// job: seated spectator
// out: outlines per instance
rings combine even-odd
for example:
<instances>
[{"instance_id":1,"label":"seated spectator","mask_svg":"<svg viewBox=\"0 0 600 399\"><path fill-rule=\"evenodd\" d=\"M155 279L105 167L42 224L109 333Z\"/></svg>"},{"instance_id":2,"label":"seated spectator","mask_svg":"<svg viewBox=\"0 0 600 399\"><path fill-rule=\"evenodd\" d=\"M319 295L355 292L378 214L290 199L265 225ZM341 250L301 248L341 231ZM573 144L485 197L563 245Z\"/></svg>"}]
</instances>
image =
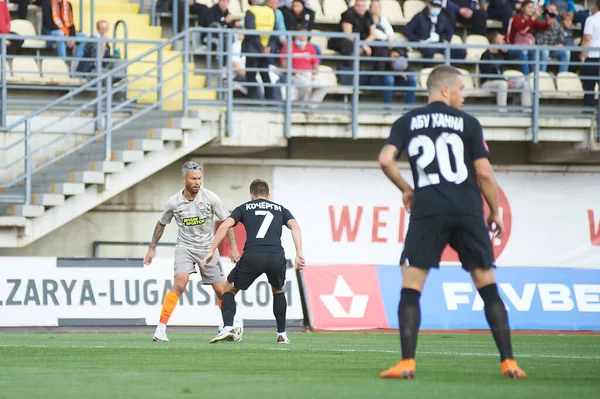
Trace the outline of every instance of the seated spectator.
<instances>
[{"instance_id":1,"label":"seated spectator","mask_svg":"<svg viewBox=\"0 0 600 399\"><path fill-rule=\"evenodd\" d=\"M83 60L74 60L78 63L75 68L77 72L85 73L89 73L93 70L97 69L96 61L98 44L95 42L89 42L84 46ZM97 38L108 39L109 24L106 20L101 20L96 23L97 32L94 36ZM119 58L119 54L116 50L114 57L111 53L111 48L108 41L102 41L100 44L100 53L105 60L110 60L115 58ZM107 61L108 62L102 62L102 69L109 69L113 66L111 62Z\"/></svg>"},{"instance_id":2,"label":"seated spectator","mask_svg":"<svg viewBox=\"0 0 600 399\"><path fill-rule=\"evenodd\" d=\"M507 32L509 26L510 20L513 15L513 11L515 8L515 4L521 4L516 0L490 0L489 4L487 8L487 16L489 20L496 20L502 22L502 31L503 33Z\"/></svg>"},{"instance_id":3,"label":"seated spectator","mask_svg":"<svg viewBox=\"0 0 600 399\"><path fill-rule=\"evenodd\" d=\"M528 46L535 45L535 40L534 31L544 31L550 29L555 20L554 18L547 18L545 22L537 19L543 12L541 7L536 10L531 0L524 0L521 4L518 14L513 17L506 39L509 44ZM535 62L535 50L515 50L508 50L509 57L518 59L522 61L521 68L522 72L527 76L530 72L530 63Z\"/></svg>"},{"instance_id":4,"label":"seated spectator","mask_svg":"<svg viewBox=\"0 0 600 399\"><path fill-rule=\"evenodd\" d=\"M381 15L381 4L379 0L372 0L370 4L369 12L373 20L375 27L375 35L377 41L391 42L395 41L395 36L393 28L389 21L385 16Z\"/></svg>"},{"instance_id":5,"label":"seated spectator","mask_svg":"<svg viewBox=\"0 0 600 399\"><path fill-rule=\"evenodd\" d=\"M298 91L298 101L305 102L317 103L322 102L328 90L327 83L318 77L319 67L319 63L315 47L308 41L308 36L304 33L296 36L293 41L291 50L292 56L292 83ZM287 67L287 45L283 46L280 62L282 69ZM298 31L307 32L306 27L299 27ZM316 108L317 104L309 104L308 107L312 108Z\"/></svg>"},{"instance_id":6,"label":"seated spectator","mask_svg":"<svg viewBox=\"0 0 600 399\"><path fill-rule=\"evenodd\" d=\"M246 81L246 57L242 53L242 37L236 34L230 50L233 75L234 75L232 84L233 90L237 90L245 96L248 94L247 88L239 84ZM225 68L223 68L223 86L226 87L227 83L227 76Z\"/></svg>"},{"instance_id":7,"label":"seated spectator","mask_svg":"<svg viewBox=\"0 0 600 399\"><path fill-rule=\"evenodd\" d=\"M245 34L242 44L242 52L246 54L246 69L252 69L261 68L260 72L263 82L270 82L268 69L269 65L269 58L252 56L256 54L266 55L271 54L271 49L278 47L279 37L268 32L274 32L275 22L275 13L271 7L260 5L262 0L249 0L251 6L246 13L244 21L244 27L248 30L253 30L266 31L261 35L255 35ZM256 71L248 71L246 75L246 81L250 84L255 84L248 87L248 97L253 98L259 98L259 90L256 79ZM265 97L268 99L277 99L276 88L269 86L265 86Z\"/></svg>"},{"instance_id":8,"label":"seated spectator","mask_svg":"<svg viewBox=\"0 0 600 399\"><path fill-rule=\"evenodd\" d=\"M10 14L5 0L0 0L0 34L16 34L10 31L11 21ZM18 53L21 48L24 41L22 40L6 40L6 55L14 55Z\"/></svg>"},{"instance_id":9,"label":"seated spectator","mask_svg":"<svg viewBox=\"0 0 600 399\"><path fill-rule=\"evenodd\" d=\"M233 21L232 16L229 11L228 8L230 0L218 0L218 2L212 7L206 10L206 12L199 17L200 25L204 27L213 27L217 26L224 28L239 28L241 25L239 21ZM219 40L218 35L214 34L212 40L212 45L213 49L217 48L219 44ZM208 45L208 35L205 33L201 33L201 42Z\"/></svg>"},{"instance_id":10,"label":"seated spectator","mask_svg":"<svg viewBox=\"0 0 600 399\"><path fill-rule=\"evenodd\" d=\"M503 76L504 70L504 64L507 58L507 50L489 49L481 55L481 61L486 61L479 64L481 76L481 88L493 90L496 92L497 100L497 105L500 106L499 112L507 112L507 89L517 89L522 90L520 94L522 108L525 107L524 111L528 111L528 107L531 107L532 102L531 97L531 89L525 77L507 79ZM505 36L497 32L491 33L490 44L500 45L505 44Z\"/></svg>"},{"instance_id":11,"label":"seated spectator","mask_svg":"<svg viewBox=\"0 0 600 399\"><path fill-rule=\"evenodd\" d=\"M557 19L558 15L558 7L554 4L549 4L544 13L545 22L549 23L550 20L554 21L549 29L535 33L536 40L536 44L548 46L564 46L565 33L561 24ZM568 72L570 56L570 51L564 49L551 51L546 49L547 50L540 50L540 71L545 72L547 71L549 57L558 58L561 62L558 67L559 72Z\"/></svg>"},{"instance_id":12,"label":"seated spectator","mask_svg":"<svg viewBox=\"0 0 600 399\"><path fill-rule=\"evenodd\" d=\"M71 3L66 0L47 0L42 2L42 17L43 33L51 36L64 37L86 37L87 35L81 32L77 32L73 22L73 15ZM67 48L71 49L75 47L75 42L74 40L56 42L57 51L59 56L63 59L67 57ZM75 53L75 58L82 58L85 46L81 44L76 46Z\"/></svg>"},{"instance_id":13,"label":"seated spectator","mask_svg":"<svg viewBox=\"0 0 600 399\"><path fill-rule=\"evenodd\" d=\"M341 15L340 31L347 34L354 33L359 33L361 41L369 42L376 40L375 31L375 26L371 16L367 11L367 4L366 0L356 0L354 6ZM353 38L331 38L328 42L328 48L338 52L345 56L349 56L353 54L354 50ZM371 47L366 44L361 44L359 51L359 55L368 57L372 56L377 57L385 57L385 49L378 47ZM377 62L376 70L385 70L385 62ZM353 61L351 60L344 60L345 67L352 67Z\"/></svg>"},{"instance_id":14,"label":"seated spectator","mask_svg":"<svg viewBox=\"0 0 600 399\"><path fill-rule=\"evenodd\" d=\"M575 24L581 23L583 27L585 21L590 15L590 11L586 10L576 11L575 7L574 0L545 0L544 7L547 7L551 4L555 4L558 8L558 13L561 17L566 14L571 14L572 19Z\"/></svg>"},{"instance_id":15,"label":"seated spectator","mask_svg":"<svg viewBox=\"0 0 600 399\"><path fill-rule=\"evenodd\" d=\"M410 42L431 43L435 43L446 44L450 42L454 32L454 29L445 13L442 13L442 0L430 0L428 6L421 12L415 15L403 30L404 34ZM444 47L441 46L436 48L420 48L419 50L423 58L427 59L431 59L435 53L439 53L444 54ZM466 57L466 50L462 49L451 49L451 59L463 59Z\"/></svg>"},{"instance_id":16,"label":"seated spectator","mask_svg":"<svg viewBox=\"0 0 600 399\"><path fill-rule=\"evenodd\" d=\"M298 30L299 27L305 27L310 32L313 28L315 17L315 12L305 6L305 0L293 0L290 7L282 6L280 9L283 13L285 25L287 30L294 31Z\"/></svg>"},{"instance_id":17,"label":"seated spectator","mask_svg":"<svg viewBox=\"0 0 600 399\"><path fill-rule=\"evenodd\" d=\"M600 84L600 68L597 63L600 63L600 51L596 50L600 47L600 0L593 0L590 5L591 7L591 16L586 20L583 32L583 36L581 44L582 50L579 55L580 61L584 63L580 68L580 77L583 88L585 92L583 101L585 107L597 106L598 102L595 98L595 88L596 84ZM584 50L591 47L588 52Z\"/></svg>"},{"instance_id":18,"label":"seated spectator","mask_svg":"<svg viewBox=\"0 0 600 399\"><path fill-rule=\"evenodd\" d=\"M457 21L464 25L470 25L474 34L485 35L487 34L487 12L485 9L485 0L446 0L446 12L451 24L454 29Z\"/></svg>"}]
</instances>

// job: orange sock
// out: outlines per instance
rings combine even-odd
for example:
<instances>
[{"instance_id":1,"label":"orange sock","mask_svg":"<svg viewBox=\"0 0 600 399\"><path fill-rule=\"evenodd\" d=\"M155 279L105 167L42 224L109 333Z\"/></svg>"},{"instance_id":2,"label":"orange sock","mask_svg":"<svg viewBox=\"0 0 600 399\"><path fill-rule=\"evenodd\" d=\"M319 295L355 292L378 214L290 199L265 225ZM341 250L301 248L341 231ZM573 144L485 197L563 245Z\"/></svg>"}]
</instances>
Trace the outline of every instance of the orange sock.
<instances>
[{"instance_id":1,"label":"orange sock","mask_svg":"<svg viewBox=\"0 0 600 399\"><path fill-rule=\"evenodd\" d=\"M218 306L221 310L222 308L222 299L218 299Z\"/></svg>"},{"instance_id":2,"label":"orange sock","mask_svg":"<svg viewBox=\"0 0 600 399\"><path fill-rule=\"evenodd\" d=\"M170 317L173 311L176 306L180 297L170 291L166 295L164 299L160 317L160 323L167 324Z\"/></svg>"}]
</instances>

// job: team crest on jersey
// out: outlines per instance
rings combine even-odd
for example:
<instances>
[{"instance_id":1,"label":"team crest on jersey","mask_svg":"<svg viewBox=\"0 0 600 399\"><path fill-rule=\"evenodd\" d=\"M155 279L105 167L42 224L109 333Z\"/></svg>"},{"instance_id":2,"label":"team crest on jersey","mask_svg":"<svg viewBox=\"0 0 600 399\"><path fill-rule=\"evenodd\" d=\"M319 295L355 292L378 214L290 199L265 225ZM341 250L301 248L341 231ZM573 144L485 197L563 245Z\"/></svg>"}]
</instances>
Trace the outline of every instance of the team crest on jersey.
<instances>
[{"instance_id":1,"label":"team crest on jersey","mask_svg":"<svg viewBox=\"0 0 600 399\"><path fill-rule=\"evenodd\" d=\"M203 211L204 209L205 211L206 207L205 203L201 202L198 205L199 210Z\"/></svg>"}]
</instances>

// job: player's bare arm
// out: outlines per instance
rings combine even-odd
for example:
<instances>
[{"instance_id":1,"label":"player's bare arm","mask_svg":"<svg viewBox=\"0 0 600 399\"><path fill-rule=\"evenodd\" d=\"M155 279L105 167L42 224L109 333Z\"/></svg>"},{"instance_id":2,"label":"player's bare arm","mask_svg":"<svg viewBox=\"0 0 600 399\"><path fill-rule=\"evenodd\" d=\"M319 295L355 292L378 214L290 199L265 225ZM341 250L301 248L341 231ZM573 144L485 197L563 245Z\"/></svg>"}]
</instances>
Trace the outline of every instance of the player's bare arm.
<instances>
[{"instance_id":1,"label":"player's bare arm","mask_svg":"<svg viewBox=\"0 0 600 399\"><path fill-rule=\"evenodd\" d=\"M406 180L401 175L400 168L397 166L396 161L399 155L399 151L397 147L391 144L386 144L381 151L379 155L379 163L381 168L384 173L393 184L400 189L403 194L403 204L409 213L414 201L414 195L413 190Z\"/></svg>"},{"instance_id":2,"label":"player's bare arm","mask_svg":"<svg viewBox=\"0 0 600 399\"><path fill-rule=\"evenodd\" d=\"M229 254L230 259L233 263L237 263L239 261L240 255L237 246L234 233L233 227L232 227L227 230L226 236L229 242L230 246L230 256Z\"/></svg>"},{"instance_id":3,"label":"player's bare arm","mask_svg":"<svg viewBox=\"0 0 600 399\"><path fill-rule=\"evenodd\" d=\"M207 264L211 261L217 248L221 243L230 229L235 225L235 221L232 218L228 217L223 222L216 231L214 239L208 254L200 266L203 268Z\"/></svg>"},{"instance_id":4,"label":"player's bare arm","mask_svg":"<svg viewBox=\"0 0 600 399\"><path fill-rule=\"evenodd\" d=\"M301 230L299 225L295 219L292 219L287 222L287 227L291 230L292 236L296 251L296 255L295 264L296 269L301 270L305 267L305 259L303 254L302 239Z\"/></svg>"},{"instance_id":5,"label":"player's bare arm","mask_svg":"<svg viewBox=\"0 0 600 399\"><path fill-rule=\"evenodd\" d=\"M157 221L153 234L150 246L144 260L144 264L148 265L152 262L154 255L154 249L158 243L163 234L164 230L166 226Z\"/></svg>"},{"instance_id":6,"label":"player's bare arm","mask_svg":"<svg viewBox=\"0 0 600 399\"><path fill-rule=\"evenodd\" d=\"M498 211L498 200L499 192L497 184L491 164L487 158L479 158L474 161L474 166L476 171L477 179L479 185L485 200L491 210L487 220L488 227L498 238L502 238L504 230L503 223Z\"/></svg>"}]
</instances>

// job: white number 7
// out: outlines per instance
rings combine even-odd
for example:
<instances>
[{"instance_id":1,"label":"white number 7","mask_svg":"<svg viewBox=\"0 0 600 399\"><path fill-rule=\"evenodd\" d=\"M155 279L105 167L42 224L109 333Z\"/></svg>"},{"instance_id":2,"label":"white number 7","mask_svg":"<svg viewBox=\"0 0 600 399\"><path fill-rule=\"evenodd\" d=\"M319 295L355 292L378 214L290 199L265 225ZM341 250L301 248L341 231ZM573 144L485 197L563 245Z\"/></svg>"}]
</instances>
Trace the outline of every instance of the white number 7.
<instances>
[{"instance_id":1,"label":"white number 7","mask_svg":"<svg viewBox=\"0 0 600 399\"><path fill-rule=\"evenodd\" d=\"M263 211L257 210L256 212L255 210L255 215L262 216L264 215L265 217L257 233L256 238L264 238L274 218L274 215L269 211Z\"/></svg>"}]
</instances>

